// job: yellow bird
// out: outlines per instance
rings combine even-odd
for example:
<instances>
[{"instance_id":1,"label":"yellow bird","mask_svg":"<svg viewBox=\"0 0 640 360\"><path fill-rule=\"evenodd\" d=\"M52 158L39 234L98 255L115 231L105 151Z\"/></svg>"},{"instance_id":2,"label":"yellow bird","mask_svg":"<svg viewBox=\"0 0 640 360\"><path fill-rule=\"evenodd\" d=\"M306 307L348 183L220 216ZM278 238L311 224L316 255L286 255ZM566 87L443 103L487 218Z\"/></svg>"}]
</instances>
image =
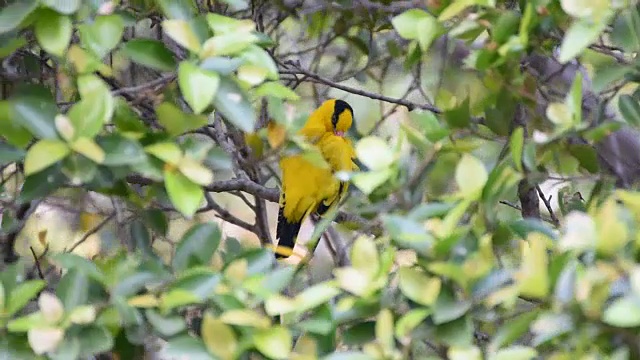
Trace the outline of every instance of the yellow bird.
<instances>
[{"instance_id":1,"label":"yellow bird","mask_svg":"<svg viewBox=\"0 0 640 360\"><path fill-rule=\"evenodd\" d=\"M337 171L351 171L355 169L354 159L355 153L351 142L345 135L352 125L353 119L353 110L349 104L342 100L331 99L326 101L310 115L305 125L299 132L307 141L316 146L329 166L322 168L308 160L301 154L283 157L280 162L282 173L282 189L279 202L280 206L277 227L277 240L279 249L276 253L276 258L288 258L293 249L302 223L307 216L315 211L321 216L332 207L337 205L348 188L348 183L339 180L334 176Z\"/></svg>"}]
</instances>

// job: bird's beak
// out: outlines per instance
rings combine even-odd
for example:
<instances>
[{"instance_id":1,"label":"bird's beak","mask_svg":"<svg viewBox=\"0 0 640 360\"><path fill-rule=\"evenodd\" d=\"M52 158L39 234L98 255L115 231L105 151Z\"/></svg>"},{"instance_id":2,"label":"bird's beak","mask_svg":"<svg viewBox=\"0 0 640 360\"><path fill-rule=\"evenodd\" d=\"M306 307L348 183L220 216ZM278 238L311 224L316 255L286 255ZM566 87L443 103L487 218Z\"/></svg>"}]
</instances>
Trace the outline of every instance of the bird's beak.
<instances>
[{"instance_id":1,"label":"bird's beak","mask_svg":"<svg viewBox=\"0 0 640 360\"><path fill-rule=\"evenodd\" d=\"M343 137L344 135L344 131L336 131L338 130L334 131L334 133L336 136Z\"/></svg>"}]
</instances>

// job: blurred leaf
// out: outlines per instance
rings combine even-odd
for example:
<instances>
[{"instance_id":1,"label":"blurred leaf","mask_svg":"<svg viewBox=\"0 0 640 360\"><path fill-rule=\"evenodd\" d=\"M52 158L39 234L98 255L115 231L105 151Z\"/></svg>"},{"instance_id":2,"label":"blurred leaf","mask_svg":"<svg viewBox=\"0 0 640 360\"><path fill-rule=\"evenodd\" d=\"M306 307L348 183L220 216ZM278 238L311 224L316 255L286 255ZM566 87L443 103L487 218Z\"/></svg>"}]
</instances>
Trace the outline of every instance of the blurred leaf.
<instances>
[{"instance_id":1,"label":"blurred leaf","mask_svg":"<svg viewBox=\"0 0 640 360\"><path fill-rule=\"evenodd\" d=\"M418 254L427 255L434 241L433 236L427 232L423 226L416 222L397 215L386 215L383 219L383 223L389 234L395 242L402 247L403 247L415 250Z\"/></svg>"},{"instance_id":2,"label":"blurred leaf","mask_svg":"<svg viewBox=\"0 0 640 360\"><path fill-rule=\"evenodd\" d=\"M114 166L131 165L140 163L146 159L146 155L143 148L137 141L125 137L115 133L97 137L95 142L105 151L105 157L103 161L103 165Z\"/></svg>"},{"instance_id":3,"label":"blurred leaf","mask_svg":"<svg viewBox=\"0 0 640 360\"><path fill-rule=\"evenodd\" d=\"M460 301L456 300L454 295L447 288L442 288L435 303L432 316L433 322L437 325L450 322L459 318L466 314L471 307L471 303L467 301Z\"/></svg>"},{"instance_id":4,"label":"blurred leaf","mask_svg":"<svg viewBox=\"0 0 640 360\"><path fill-rule=\"evenodd\" d=\"M225 33L211 37L202 45L202 50L200 54L201 58L228 56L238 54L257 41L256 36L251 33L235 32L231 33Z\"/></svg>"},{"instance_id":5,"label":"blurred leaf","mask_svg":"<svg viewBox=\"0 0 640 360\"><path fill-rule=\"evenodd\" d=\"M52 9L61 14L69 15L75 13L80 7L83 1L79 0L40 0L41 4L42 4Z\"/></svg>"},{"instance_id":6,"label":"blurred leaf","mask_svg":"<svg viewBox=\"0 0 640 360\"><path fill-rule=\"evenodd\" d=\"M488 174L483 163L475 157L468 154L464 154L456 167L455 178L459 189L462 195L474 197L478 195L486 183L488 178Z\"/></svg>"},{"instance_id":7,"label":"blurred leaf","mask_svg":"<svg viewBox=\"0 0 640 360\"><path fill-rule=\"evenodd\" d=\"M391 21L394 28L402 38L411 40L416 39L420 36L420 31L424 30L420 26L421 21L434 18L428 13L419 9L410 9L394 17Z\"/></svg>"},{"instance_id":8,"label":"blurred leaf","mask_svg":"<svg viewBox=\"0 0 640 360\"><path fill-rule=\"evenodd\" d=\"M169 356L173 358L188 357L189 360L215 360L218 358L209 354L206 346L200 339L187 335L182 335L184 336L175 337L169 340L163 352L164 356Z\"/></svg>"},{"instance_id":9,"label":"blurred leaf","mask_svg":"<svg viewBox=\"0 0 640 360\"><path fill-rule=\"evenodd\" d=\"M435 303L439 295L441 283L440 279L436 277L431 278L426 274L414 268L408 267L400 267L398 271L399 277L399 286L403 294L413 301L423 305L429 306Z\"/></svg>"},{"instance_id":10,"label":"blurred leaf","mask_svg":"<svg viewBox=\"0 0 640 360\"><path fill-rule=\"evenodd\" d=\"M549 282L548 268L547 241L546 237L537 233L531 233L528 237L526 242L521 242L522 256L523 260L518 277L518 282L520 290L520 294L532 298L543 298L548 295L550 283Z\"/></svg>"},{"instance_id":11,"label":"blurred leaf","mask_svg":"<svg viewBox=\"0 0 640 360\"><path fill-rule=\"evenodd\" d=\"M399 318L397 322L396 321L395 334L396 338L400 341L404 338L410 336L413 330L418 326L431 314L431 310L423 308L416 309L412 309Z\"/></svg>"},{"instance_id":12,"label":"blurred leaf","mask_svg":"<svg viewBox=\"0 0 640 360\"><path fill-rule=\"evenodd\" d=\"M394 155L388 143L379 137L375 136L371 136L360 139L356 145L355 150L359 160L372 171L387 169L394 161Z\"/></svg>"},{"instance_id":13,"label":"blurred leaf","mask_svg":"<svg viewBox=\"0 0 640 360\"><path fill-rule=\"evenodd\" d=\"M538 354L535 348L520 345L516 345L508 348L498 350L496 354L489 357L489 360L529 360L535 358Z\"/></svg>"},{"instance_id":14,"label":"blurred leaf","mask_svg":"<svg viewBox=\"0 0 640 360\"><path fill-rule=\"evenodd\" d=\"M539 311L531 311L520 315L515 318L511 319L500 327L491 341L489 348L492 352L516 341L526 333L529 329L530 324L536 319L539 314Z\"/></svg>"},{"instance_id":15,"label":"blurred leaf","mask_svg":"<svg viewBox=\"0 0 640 360\"><path fill-rule=\"evenodd\" d=\"M640 127L640 105L637 100L630 95L621 95L618 99L618 105L620 112L627 123L635 127Z\"/></svg>"},{"instance_id":16,"label":"blurred leaf","mask_svg":"<svg viewBox=\"0 0 640 360\"><path fill-rule=\"evenodd\" d=\"M65 307L65 310L71 310L80 305L86 304L88 299L88 294L89 280L86 274L82 273L79 268L77 269L71 269L63 275L56 289L56 294L61 300Z\"/></svg>"},{"instance_id":17,"label":"blurred leaf","mask_svg":"<svg viewBox=\"0 0 640 360\"><path fill-rule=\"evenodd\" d=\"M471 122L470 105L470 100L467 96L463 102L452 109L446 110L444 113L444 117L448 125L452 128L464 128L468 126Z\"/></svg>"},{"instance_id":18,"label":"blurred leaf","mask_svg":"<svg viewBox=\"0 0 640 360\"><path fill-rule=\"evenodd\" d=\"M160 71L166 72L175 70L177 65L172 52L161 42L153 39L131 39L123 44L121 48L125 55L129 57L135 63Z\"/></svg>"},{"instance_id":19,"label":"blurred leaf","mask_svg":"<svg viewBox=\"0 0 640 360\"><path fill-rule=\"evenodd\" d=\"M566 63L582 53L582 51L598 39L598 38L607 25L607 21L602 20L593 22L588 19L576 19L570 26L566 32L560 47L558 60L562 63Z\"/></svg>"},{"instance_id":20,"label":"blurred leaf","mask_svg":"<svg viewBox=\"0 0 640 360\"><path fill-rule=\"evenodd\" d=\"M626 296L615 300L604 312L602 319L605 323L613 326L625 328L636 327L640 325L640 300L632 296Z\"/></svg>"},{"instance_id":21,"label":"blurred leaf","mask_svg":"<svg viewBox=\"0 0 640 360\"><path fill-rule=\"evenodd\" d=\"M170 337L182 332L186 329L186 324L183 318L179 316L164 316L152 309L147 309L145 313L148 320L155 330L159 333L164 336Z\"/></svg>"},{"instance_id":22,"label":"blurred leaf","mask_svg":"<svg viewBox=\"0 0 640 360\"><path fill-rule=\"evenodd\" d=\"M523 171L522 164L522 158L524 142L524 129L521 127L517 127L513 132L511 136L510 141L511 153L514 164L517 170L521 172Z\"/></svg>"},{"instance_id":23,"label":"blurred leaf","mask_svg":"<svg viewBox=\"0 0 640 360\"><path fill-rule=\"evenodd\" d=\"M24 158L26 153L22 149L16 148L3 142L0 142L0 165L5 165L13 162L20 161Z\"/></svg>"},{"instance_id":24,"label":"blurred leaf","mask_svg":"<svg viewBox=\"0 0 640 360\"><path fill-rule=\"evenodd\" d=\"M43 139L54 139L58 138L55 127L55 117L58 110L50 91L43 87L38 85L22 85L9 100L10 107L15 120L22 126L28 129L33 135Z\"/></svg>"},{"instance_id":25,"label":"blurred leaf","mask_svg":"<svg viewBox=\"0 0 640 360\"><path fill-rule=\"evenodd\" d=\"M238 349L238 342L237 337L232 328L220 320L215 318L210 312L205 312L201 329L202 338L209 352L220 358L225 359L234 358Z\"/></svg>"},{"instance_id":26,"label":"blurred leaf","mask_svg":"<svg viewBox=\"0 0 640 360\"><path fill-rule=\"evenodd\" d=\"M204 199L204 193L202 188L190 180L181 173L175 170L165 169L164 174L165 188L170 199L175 208L179 211L186 217L192 217L195 213Z\"/></svg>"},{"instance_id":27,"label":"blurred leaf","mask_svg":"<svg viewBox=\"0 0 640 360\"><path fill-rule=\"evenodd\" d=\"M211 102L216 94L220 83L220 77L215 73L204 70L200 68L194 63L187 61L182 61L179 66L178 71L178 78L180 89L185 99L195 114L201 114Z\"/></svg>"},{"instance_id":28,"label":"blurred leaf","mask_svg":"<svg viewBox=\"0 0 640 360\"><path fill-rule=\"evenodd\" d=\"M6 313L10 316L21 310L25 306L46 286L46 282L42 280L33 280L21 283L13 289L6 289L9 290L5 308Z\"/></svg>"},{"instance_id":29,"label":"blurred leaf","mask_svg":"<svg viewBox=\"0 0 640 360\"><path fill-rule=\"evenodd\" d=\"M86 49L91 51L99 58L103 58L114 48L118 45L122 37L124 30L124 20L118 15L113 14L111 15L98 15L92 23L86 23L78 25L78 30L82 44Z\"/></svg>"},{"instance_id":30,"label":"blurred leaf","mask_svg":"<svg viewBox=\"0 0 640 360\"><path fill-rule=\"evenodd\" d=\"M164 20L162 23L162 27L164 31L168 35L181 46L191 51L196 53L201 50L201 46L200 41L188 21L181 19L175 19L171 20Z\"/></svg>"},{"instance_id":31,"label":"blurred leaf","mask_svg":"<svg viewBox=\"0 0 640 360\"><path fill-rule=\"evenodd\" d=\"M23 22L38 6L38 0L22 0L10 3L0 10L0 34L6 33L19 27Z\"/></svg>"},{"instance_id":32,"label":"blurred leaf","mask_svg":"<svg viewBox=\"0 0 640 360\"><path fill-rule=\"evenodd\" d=\"M64 158L70 153L70 149L64 142L57 140L42 139L33 145L26 154L24 167L25 175L31 175L39 172L45 169Z\"/></svg>"},{"instance_id":33,"label":"blurred leaf","mask_svg":"<svg viewBox=\"0 0 640 360\"><path fill-rule=\"evenodd\" d=\"M196 8L193 0L157 0L158 4L167 18L174 19L180 19L187 20L192 18L195 14Z\"/></svg>"},{"instance_id":34,"label":"blurred leaf","mask_svg":"<svg viewBox=\"0 0 640 360\"><path fill-rule=\"evenodd\" d=\"M293 343L293 338L287 327L275 325L269 329L259 330L254 336L254 343L259 352L272 359L287 359L290 355Z\"/></svg>"},{"instance_id":35,"label":"blurred leaf","mask_svg":"<svg viewBox=\"0 0 640 360\"><path fill-rule=\"evenodd\" d=\"M114 343L112 335L106 328L93 325L83 328L82 335L78 337L80 341L80 351L81 355L86 357L105 352L112 349Z\"/></svg>"},{"instance_id":36,"label":"blurred leaf","mask_svg":"<svg viewBox=\"0 0 640 360\"><path fill-rule=\"evenodd\" d=\"M247 96L230 77L221 77L219 88L213 101L214 107L230 122L239 129L245 132L253 131L254 125L256 122L256 116L251 103L247 100Z\"/></svg>"},{"instance_id":37,"label":"blurred leaf","mask_svg":"<svg viewBox=\"0 0 640 360\"><path fill-rule=\"evenodd\" d=\"M214 223L205 223L201 224L197 224L187 231L178 244L176 250L172 264L176 271L183 271L195 265L208 265L214 253L217 249L221 240L221 232L218 226Z\"/></svg>"},{"instance_id":38,"label":"blurred leaf","mask_svg":"<svg viewBox=\"0 0 640 360\"><path fill-rule=\"evenodd\" d=\"M156 109L156 113L158 118L158 122L164 127L171 136L178 136L190 131L200 128L208 123L206 116L198 116L185 113L172 103L166 102L162 102ZM208 106L208 102L204 107Z\"/></svg>"},{"instance_id":39,"label":"blurred leaf","mask_svg":"<svg viewBox=\"0 0 640 360\"><path fill-rule=\"evenodd\" d=\"M54 55L61 57L63 56L70 42L73 29L73 25L70 18L52 11L44 11L40 13L35 25L35 35L41 47L46 51Z\"/></svg>"},{"instance_id":40,"label":"blurred leaf","mask_svg":"<svg viewBox=\"0 0 640 360\"><path fill-rule=\"evenodd\" d=\"M599 170L599 162L598 155L595 150L591 145L583 144L573 144L568 147L569 152L579 161L581 166L588 171L593 174L597 173Z\"/></svg>"}]
</instances>

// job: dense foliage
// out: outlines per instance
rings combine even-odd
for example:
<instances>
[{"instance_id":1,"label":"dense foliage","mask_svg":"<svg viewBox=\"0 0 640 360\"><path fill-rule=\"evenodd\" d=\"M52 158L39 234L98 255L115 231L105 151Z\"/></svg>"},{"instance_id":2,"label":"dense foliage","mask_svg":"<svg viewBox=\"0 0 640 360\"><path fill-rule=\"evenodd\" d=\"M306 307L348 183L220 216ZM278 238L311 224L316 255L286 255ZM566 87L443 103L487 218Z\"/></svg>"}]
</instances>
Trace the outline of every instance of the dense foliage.
<instances>
[{"instance_id":1,"label":"dense foliage","mask_svg":"<svg viewBox=\"0 0 640 360\"><path fill-rule=\"evenodd\" d=\"M142 358L144 353L175 359L571 359L640 359L640 193L633 187L640 176L640 68L635 57L640 48L640 9L635 1L534 0L530 1L452 0L433 1L179 0L15 0L0 8L0 209L0 359ZM277 263L270 247L274 224L273 203L278 201L278 156L301 151L322 166L317 150L295 135L311 110L328 96L346 99L355 109L354 141L362 172L336 175L354 184L342 208L317 221L301 260ZM20 251L18 244L29 217L57 198L80 211L81 236L69 246L59 247L46 230L32 234L30 252ZM318 278L308 260L319 242L327 242L332 259L330 275ZM112 223L112 237L101 236L101 251L90 256L75 250ZM262 246L250 246L225 232L223 224L232 224L253 234ZM177 215L192 220L189 230L177 236L169 230ZM87 195L103 199L99 208L83 209ZM226 206L214 196L224 193L242 205ZM172 248L159 251L158 239L168 239ZM214 213L221 221L202 221L204 213Z\"/></svg>"}]
</instances>

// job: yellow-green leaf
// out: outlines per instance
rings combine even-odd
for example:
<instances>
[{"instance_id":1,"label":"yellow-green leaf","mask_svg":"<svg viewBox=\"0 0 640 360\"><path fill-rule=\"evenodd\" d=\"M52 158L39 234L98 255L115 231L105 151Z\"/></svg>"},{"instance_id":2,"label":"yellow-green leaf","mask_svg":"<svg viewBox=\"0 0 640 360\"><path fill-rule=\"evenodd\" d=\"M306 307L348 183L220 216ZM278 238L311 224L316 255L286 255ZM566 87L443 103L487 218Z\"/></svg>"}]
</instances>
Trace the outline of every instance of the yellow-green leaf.
<instances>
[{"instance_id":1,"label":"yellow-green leaf","mask_svg":"<svg viewBox=\"0 0 640 360\"><path fill-rule=\"evenodd\" d=\"M71 148L75 151L85 156L98 164L102 164L105 158L105 152L96 142L89 138L82 137L71 143Z\"/></svg>"},{"instance_id":2,"label":"yellow-green leaf","mask_svg":"<svg viewBox=\"0 0 640 360\"><path fill-rule=\"evenodd\" d=\"M201 45L199 39L191 27L190 23L188 21L180 19L173 19L171 20L164 20L162 23L163 30L175 41L180 45L189 50L196 53L200 53Z\"/></svg>"},{"instance_id":3,"label":"yellow-green leaf","mask_svg":"<svg viewBox=\"0 0 640 360\"><path fill-rule=\"evenodd\" d=\"M219 319L216 319L211 313L206 312L202 321L201 330L202 338L209 352L214 355L222 359L231 359L235 358L238 347L238 340L232 328Z\"/></svg>"},{"instance_id":4,"label":"yellow-green leaf","mask_svg":"<svg viewBox=\"0 0 640 360\"><path fill-rule=\"evenodd\" d=\"M30 175L41 171L66 157L70 152L70 150L66 143L59 140L43 139L33 145L26 154L24 166L25 175Z\"/></svg>"},{"instance_id":5,"label":"yellow-green leaf","mask_svg":"<svg viewBox=\"0 0 640 360\"><path fill-rule=\"evenodd\" d=\"M293 344L293 338L288 328L283 326L275 326L268 329L258 331L254 336L254 343L257 349L264 355L273 359L288 359L290 355Z\"/></svg>"}]
</instances>

